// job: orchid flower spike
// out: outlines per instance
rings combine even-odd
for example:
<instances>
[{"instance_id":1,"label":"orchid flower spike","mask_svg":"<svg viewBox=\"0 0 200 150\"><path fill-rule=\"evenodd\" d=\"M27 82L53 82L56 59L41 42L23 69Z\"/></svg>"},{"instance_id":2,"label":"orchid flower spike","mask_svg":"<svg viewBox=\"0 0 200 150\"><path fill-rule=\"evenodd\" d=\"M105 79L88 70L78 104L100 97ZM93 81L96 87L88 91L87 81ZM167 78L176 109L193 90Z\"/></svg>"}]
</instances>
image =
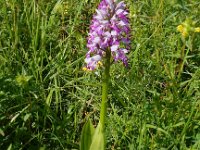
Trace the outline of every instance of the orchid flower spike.
<instances>
[{"instance_id":1,"label":"orchid flower spike","mask_svg":"<svg viewBox=\"0 0 200 150\"><path fill-rule=\"evenodd\" d=\"M128 65L127 60L126 53L128 53L130 48L130 30L128 16L127 18L128 12L125 4L123 1L113 0L102 0L99 5L94 16L91 23L90 28L88 39L87 47L89 50L86 55L86 60L85 58L86 65L87 63L86 68L89 70L93 70L97 68L99 63L105 55L106 54L106 50L110 50L111 52L112 59L116 62L121 60L126 67Z\"/></svg>"}]
</instances>

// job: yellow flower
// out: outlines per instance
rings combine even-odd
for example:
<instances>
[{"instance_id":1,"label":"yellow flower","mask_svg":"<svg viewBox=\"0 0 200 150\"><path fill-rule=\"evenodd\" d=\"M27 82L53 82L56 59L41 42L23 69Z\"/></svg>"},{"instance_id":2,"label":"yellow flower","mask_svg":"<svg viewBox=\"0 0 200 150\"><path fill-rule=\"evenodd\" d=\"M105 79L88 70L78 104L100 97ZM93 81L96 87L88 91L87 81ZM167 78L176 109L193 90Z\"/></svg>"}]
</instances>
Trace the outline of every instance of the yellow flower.
<instances>
[{"instance_id":1,"label":"yellow flower","mask_svg":"<svg viewBox=\"0 0 200 150\"><path fill-rule=\"evenodd\" d=\"M184 30L184 29L183 25L178 25L177 27L177 31L181 32L181 34Z\"/></svg>"},{"instance_id":2,"label":"yellow flower","mask_svg":"<svg viewBox=\"0 0 200 150\"><path fill-rule=\"evenodd\" d=\"M182 25L177 26L177 31L179 31L181 33L184 38L188 36L188 34L189 34L187 29L184 25L180 24Z\"/></svg>"},{"instance_id":3,"label":"yellow flower","mask_svg":"<svg viewBox=\"0 0 200 150\"><path fill-rule=\"evenodd\" d=\"M183 31L182 34L183 37L187 37L188 36L188 32L187 31Z\"/></svg>"},{"instance_id":4,"label":"yellow flower","mask_svg":"<svg viewBox=\"0 0 200 150\"><path fill-rule=\"evenodd\" d=\"M200 27L198 27L194 29L194 32L200 32Z\"/></svg>"},{"instance_id":5,"label":"yellow flower","mask_svg":"<svg viewBox=\"0 0 200 150\"><path fill-rule=\"evenodd\" d=\"M99 66L97 67L103 66L102 62L100 61L98 61L97 65Z\"/></svg>"},{"instance_id":6,"label":"yellow flower","mask_svg":"<svg viewBox=\"0 0 200 150\"><path fill-rule=\"evenodd\" d=\"M84 71L88 71L90 70L85 67L83 67L82 70Z\"/></svg>"}]
</instances>

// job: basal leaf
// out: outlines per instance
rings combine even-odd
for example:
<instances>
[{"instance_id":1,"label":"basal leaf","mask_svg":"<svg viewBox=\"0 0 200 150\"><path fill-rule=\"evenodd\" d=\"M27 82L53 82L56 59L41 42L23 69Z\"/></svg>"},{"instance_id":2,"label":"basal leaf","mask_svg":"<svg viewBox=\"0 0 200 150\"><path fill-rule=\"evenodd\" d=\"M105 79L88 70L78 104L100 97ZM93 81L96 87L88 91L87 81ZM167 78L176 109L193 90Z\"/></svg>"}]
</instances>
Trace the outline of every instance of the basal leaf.
<instances>
[{"instance_id":1,"label":"basal leaf","mask_svg":"<svg viewBox=\"0 0 200 150\"><path fill-rule=\"evenodd\" d=\"M101 123L99 121L99 123L96 129L95 130L94 137L93 135L92 143L89 150L104 150L105 145L104 140L104 135L103 135Z\"/></svg>"},{"instance_id":2,"label":"basal leaf","mask_svg":"<svg viewBox=\"0 0 200 150\"><path fill-rule=\"evenodd\" d=\"M81 135L81 137L80 150L89 150L90 148L91 142L92 144L92 140L94 133L94 128L89 118L88 120L83 127Z\"/></svg>"}]
</instances>

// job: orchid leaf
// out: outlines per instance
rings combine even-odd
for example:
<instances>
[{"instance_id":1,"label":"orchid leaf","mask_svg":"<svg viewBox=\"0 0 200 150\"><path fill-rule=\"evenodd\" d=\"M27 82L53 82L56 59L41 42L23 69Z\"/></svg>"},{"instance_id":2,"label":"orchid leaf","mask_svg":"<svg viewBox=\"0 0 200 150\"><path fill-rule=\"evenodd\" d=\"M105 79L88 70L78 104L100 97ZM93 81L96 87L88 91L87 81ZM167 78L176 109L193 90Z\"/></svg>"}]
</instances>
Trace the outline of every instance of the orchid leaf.
<instances>
[{"instance_id":1,"label":"orchid leaf","mask_svg":"<svg viewBox=\"0 0 200 150\"><path fill-rule=\"evenodd\" d=\"M96 129L95 128L95 132L93 136L92 142L89 150L104 150L105 146L104 137L102 129L102 126L100 122L99 123Z\"/></svg>"},{"instance_id":2,"label":"orchid leaf","mask_svg":"<svg viewBox=\"0 0 200 150\"><path fill-rule=\"evenodd\" d=\"M81 137L80 150L89 150L91 145L94 133L94 129L95 130L89 118L88 120L83 127L81 135Z\"/></svg>"}]
</instances>

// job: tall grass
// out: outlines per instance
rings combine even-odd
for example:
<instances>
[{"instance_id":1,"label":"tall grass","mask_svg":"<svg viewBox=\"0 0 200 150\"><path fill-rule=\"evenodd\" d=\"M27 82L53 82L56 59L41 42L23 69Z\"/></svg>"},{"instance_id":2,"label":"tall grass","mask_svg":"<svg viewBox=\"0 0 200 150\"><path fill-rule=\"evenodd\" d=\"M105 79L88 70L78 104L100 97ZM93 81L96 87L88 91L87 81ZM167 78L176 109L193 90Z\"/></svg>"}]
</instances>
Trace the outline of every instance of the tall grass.
<instances>
[{"instance_id":1,"label":"tall grass","mask_svg":"<svg viewBox=\"0 0 200 150\"><path fill-rule=\"evenodd\" d=\"M94 73L81 71L84 64L84 56L87 51L86 44L86 38L90 21L99 1L95 0L54 0L50 1L44 0L39 1L19 0L11 0L9 1L0 1L0 83L0 142L1 149L78 149L79 145L81 129L88 116L92 118L93 124L96 125L99 118L101 91L101 69ZM196 23L195 27L200 26L200 2L196 0L140 0L136 1L126 0L130 13L130 20L132 32L131 52L129 54L129 68L125 69L121 64L114 64L111 68L111 87L109 93L108 119L106 127L107 149L164 149L178 149L182 150L191 149L196 150L200 148L200 67L200 33L190 33L187 38L183 38L175 28L189 18Z\"/></svg>"}]
</instances>

